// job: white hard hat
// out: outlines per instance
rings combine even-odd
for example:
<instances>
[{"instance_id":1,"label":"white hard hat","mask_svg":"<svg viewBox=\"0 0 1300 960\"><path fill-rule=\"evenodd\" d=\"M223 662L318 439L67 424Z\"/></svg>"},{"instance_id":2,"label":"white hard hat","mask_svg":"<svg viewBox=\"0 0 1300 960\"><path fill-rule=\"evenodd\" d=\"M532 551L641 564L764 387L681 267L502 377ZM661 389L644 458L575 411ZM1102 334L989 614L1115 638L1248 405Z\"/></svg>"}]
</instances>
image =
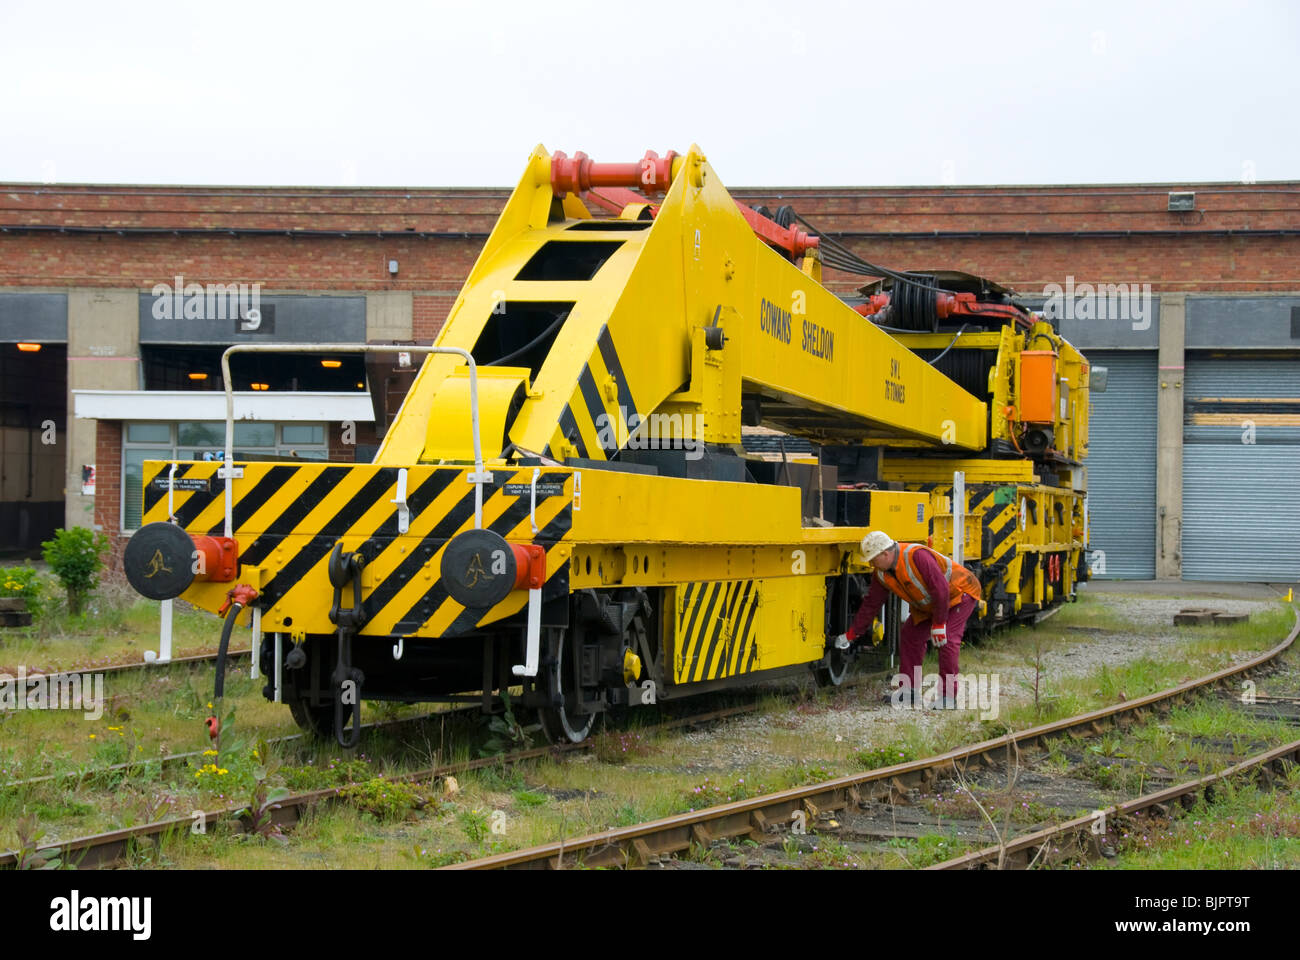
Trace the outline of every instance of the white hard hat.
<instances>
[{"instance_id":1,"label":"white hard hat","mask_svg":"<svg viewBox=\"0 0 1300 960\"><path fill-rule=\"evenodd\" d=\"M861 550L865 561L869 563L879 554L893 546L894 542L888 535L881 531L876 530L868 533L861 542Z\"/></svg>"}]
</instances>

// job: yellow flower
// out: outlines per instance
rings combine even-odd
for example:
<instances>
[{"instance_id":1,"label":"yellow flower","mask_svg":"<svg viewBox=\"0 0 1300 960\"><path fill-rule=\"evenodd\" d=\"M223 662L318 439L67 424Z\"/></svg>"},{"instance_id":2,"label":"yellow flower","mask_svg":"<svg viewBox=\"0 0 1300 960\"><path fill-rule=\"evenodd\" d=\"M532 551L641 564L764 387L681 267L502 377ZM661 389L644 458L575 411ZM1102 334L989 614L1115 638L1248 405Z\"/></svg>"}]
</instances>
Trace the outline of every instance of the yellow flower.
<instances>
[{"instance_id":1,"label":"yellow flower","mask_svg":"<svg viewBox=\"0 0 1300 960\"><path fill-rule=\"evenodd\" d=\"M210 749L203 751L202 756L218 756L218 751Z\"/></svg>"},{"instance_id":2,"label":"yellow flower","mask_svg":"<svg viewBox=\"0 0 1300 960\"><path fill-rule=\"evenodd\" d=\"M224 768L221 768L216 771L220 775L224 775L228 773L228 769Z\"/></svg>"},{"instance_id":3,"label":"yellow flower","mask_svg":"<svg viewBox=\"0 0 1300 960\"><path fill-rule=\"evenodd\" d=\"M94 734L90 734L89 737L89 739L96 739L96 735Z\"/></svg>"}]
</instances>

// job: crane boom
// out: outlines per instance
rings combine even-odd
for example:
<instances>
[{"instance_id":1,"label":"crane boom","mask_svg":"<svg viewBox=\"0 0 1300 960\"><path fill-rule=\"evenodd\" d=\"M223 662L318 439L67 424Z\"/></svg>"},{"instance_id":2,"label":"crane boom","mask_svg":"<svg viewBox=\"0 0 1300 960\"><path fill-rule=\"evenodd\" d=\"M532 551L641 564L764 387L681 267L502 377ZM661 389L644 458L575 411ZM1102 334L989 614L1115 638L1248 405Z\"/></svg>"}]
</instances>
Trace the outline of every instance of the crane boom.
<instances>
[{"instance_id":1,"label":"crane boom","mask_svg":"<svg viewBox=\"0 0 1300 960\"><path fill-rule=\"evenodd\" d=\"M814 247L807 248L804 271L760 238L695 146L683 157L674 157L666 196L650 218L644 204L631 210L637 218L593 219L553 173L557 160L538 146L441 330L436 344L467 349L490 378L479 399L487 455L499 457L508 445L555 458L611 459L654 414L681 417L690 438L708 443L739 444L742 408L756 411L770 424L789 433L843 443L899 439L975 452L987 443L987 407L821 286ZM376 459L380 463L457 461L469 458L466 366L454 357L430 356Z\"/></svg>"}]
</instances>

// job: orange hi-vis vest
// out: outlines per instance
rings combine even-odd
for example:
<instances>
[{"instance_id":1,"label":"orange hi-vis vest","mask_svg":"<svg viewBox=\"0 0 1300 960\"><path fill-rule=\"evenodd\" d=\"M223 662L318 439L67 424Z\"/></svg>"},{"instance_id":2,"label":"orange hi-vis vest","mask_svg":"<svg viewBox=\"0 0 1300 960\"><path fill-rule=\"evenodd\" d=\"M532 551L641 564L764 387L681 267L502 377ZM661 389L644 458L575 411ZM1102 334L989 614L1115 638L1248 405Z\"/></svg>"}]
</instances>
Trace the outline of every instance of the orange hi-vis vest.
<instances>
[{"instance_id":1,"label":"orange hi-vis vest","mask_svg":"<svg viewBox=\"0 0 1300 960\"><path fill-rule=\"evenodd\" d=\"M931 548L916 543L898 543L899 555L894 571L877 571L876 575L881 583L893 593L907 601L911 609L913 622L918 623L930 615L934 603L929 590L915 566L914 555L917 550L929 551L943 570L949 585L948 608L958 606L964 594L973 597L978 604L982 599L982 590L976 577L966 568Z\"/></svg>"}]
</instances>

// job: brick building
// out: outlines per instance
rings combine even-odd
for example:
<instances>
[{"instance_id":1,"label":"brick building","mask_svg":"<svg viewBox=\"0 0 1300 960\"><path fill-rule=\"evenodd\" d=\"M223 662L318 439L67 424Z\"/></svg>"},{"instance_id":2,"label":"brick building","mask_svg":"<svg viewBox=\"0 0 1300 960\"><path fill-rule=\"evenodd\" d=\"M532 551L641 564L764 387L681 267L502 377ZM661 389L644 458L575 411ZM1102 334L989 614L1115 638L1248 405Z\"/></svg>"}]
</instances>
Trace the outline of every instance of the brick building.
<instances>
[{"instance_id":1,"label":"brick building","mask_svg":"<svg viewBox=\"0 0 1300 960\"><path fill-rule=\"evenodd\" d=\"M97 525L119 540L139 521L138 466L143 459L213 455L221 446L212 426L225 415L218 361L223 348L237 342L431 343L507 196L504 189L373 189L8 185L0 185L0 555L31 554L57 525ZM1300 579L1294 543L1300 532L1293 477L1300 466L1300 183L908 188L734 188L738 200L775 209L784 203L868 260L899 269L953 269L983 275L1021 291L1032 305L1063 290L1062 332L1111 371L1111 390L1095 404L1090 472L1094 544L1106 552L1109 576ZM364 365L358 357L237 357L232 372L241 421L235 447L245 455L348 459L369 457L383 431L374 410L393 411L410 375ZM240 284L260 285L256 325L233 294L227 311L220 298ZM1084 285L1111 284L1110 309L1082 308ZM1150 284L1148 309L1116 309L1115 286L1138 295ZM863 279L829 272L828 285L848 297ZM1275 550L1287 553L1281 565L1258 556ZM390 394L387 406L371 404L371 392Z\"/></svg>"}]
</instances>

